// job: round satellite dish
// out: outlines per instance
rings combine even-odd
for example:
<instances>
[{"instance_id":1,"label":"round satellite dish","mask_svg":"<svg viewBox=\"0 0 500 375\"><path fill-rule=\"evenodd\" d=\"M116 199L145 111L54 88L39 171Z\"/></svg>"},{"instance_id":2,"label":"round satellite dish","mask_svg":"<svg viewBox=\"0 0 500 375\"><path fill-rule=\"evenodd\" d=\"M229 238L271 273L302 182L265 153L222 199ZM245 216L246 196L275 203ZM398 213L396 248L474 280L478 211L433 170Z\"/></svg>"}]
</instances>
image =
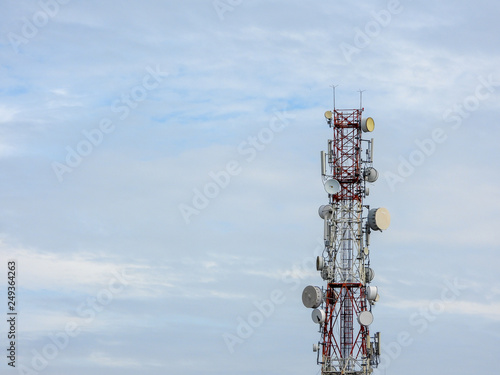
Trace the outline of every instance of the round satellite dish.
<instances>
[{"instance_id":1,"label":"round satellite dish","mask_svg":"<svg viewBox=\"0 0 500 375\"><path fill-rule=\"evenodd\" d=\"M333 209L331 205L321 205L318 210L319 215L322 219L329 218L331 217L333 213Z\"/></svg>"},{"instance_id":2,"label":"round satellite dish","mask_svg":"<svg viewBox=\"0 0 500 375\"><path fill-rule=\"evenodd\" d=\"M331 120L333 117L333 113L330 111L326 111L324 115L326 119Z\"/></svg>"},{"instance_id":3,"label":"round satellite dish","mask_svg":"<svg viewBox=\"0 0 500 375\"><path fill-rule=\"evenodd\" d=\"M366 169L364 173L365 180L371 183L375 182L378 178L379 175L377 170L375 168L371 167L370 167Z\"/></svg>"},{"instance_id":4,"label":"round satellite dish","mask_svg":"<svg viewBox=\"0 0 500 375\"><path fill-rule=\"evenodd\" d=\"M312 286L310 285L305 288L302 294L302 301L305 307L310 308L316 308L320 306L323 299L323 294L320 288L316 286Z\"/></svg>"},{"instance_id":5,"label":"round satellite dish","mask_svg":"<svg viewBox=\"0 0 500 375\"><path fill-rule=\"evenodd\" d=\"M376 297L374 300L374 302L378 302L380 298L380 296L378 293Z\"/></svg>"},{"instance_id":6,"label":"round satellite dish","mask_svg":"<svg viewBox=\"0 0 500 375\"><path fill-rule=\"evenodd\" d=\"M374 279L375 273L372 268L367 267L365 270L365 276L366 282L370 282Z\"/></svg>"},{"instance_id":7,"label":"round satellite dish","mask_svg":"<svg viewBox=\"0 0 500 375\"><path fill-rule=\"evenodd\" d=\"M375 300L377 295L378 295L378 288L375 286L370 286L366 287L366 295L368 300L371 301Z\"/></svg>"},{"instance_id":8,"label":"round satellite dish","mask_svg":"<svg viewBox=\"0 0 500 375\"><path fill-rule=\"evenodd\" d=\"M329 179L325 182L324 187L326 192L331 195L334 195L340 192L341 188L340 184L337 180L333 179Z\"/></svg>"},{"instance_id":9,"label":"round satellite dish","mask_svg":"<svg viewBox=\"0 0 500 375\"><path fill-rule=\"evenodd\" d=\"M369 311L363 311L358 315L357 319L359 324L365 326L365 327L370 325L373 321L373 316L371 312Z\"/></svg>"},{"instance_id":10,"label":"round satellite dish","mask_svg":"<svg viewBox=\"0 0 500 375\"><path fill-rule=\"evenodd\" d=\"M320 347L316 344L313 344L313 352L318 352L319 348Z\"/></svg>"},{"instance_id":11,"label":"round satellite dish","mask_svg":"<svg viewBox=\"0 0 500 375\"><path fill-rule=\"evenodd\" d=\"M387 209L382 207L383 208L370 209L368 216L368 223L371 229L376 230L385 230L389 227L390 223L390 214Z\"/></svg>"},{"instance_id":12,"label":"round satellite dish","mask_svg":"<svg viewBox=\"0 0 500 375\"><path fill-rule=\"evenodd\" d=\"M362 119L361 124L361 128L363 131L364 132L371 132L374 130L375 126L373 118L370 117Z\"/></svg>"},{"instance_id":13,"label":"round satellite dish","mask_svg":"<svg viewBox=\"0 0 500 375\"><path fill-rule=\"evenodd\" d=\"M322 324L325 322L326 318L326 314L324 310L320 309L316 309L312 311L312 315L311 315L313 322L317 323L318 324Z\"/></svg>"},{"instance_id":14,"label":"round satellite dish","mask_svg":"<svg viewBox=\"0 0 500 375\"><path fill-rule=\"evenodd\" d=\"M316 269L319 271L323 270L324 266L324 258L321 256L317 256L316 261Z\"/></svg>"}]
</instances>

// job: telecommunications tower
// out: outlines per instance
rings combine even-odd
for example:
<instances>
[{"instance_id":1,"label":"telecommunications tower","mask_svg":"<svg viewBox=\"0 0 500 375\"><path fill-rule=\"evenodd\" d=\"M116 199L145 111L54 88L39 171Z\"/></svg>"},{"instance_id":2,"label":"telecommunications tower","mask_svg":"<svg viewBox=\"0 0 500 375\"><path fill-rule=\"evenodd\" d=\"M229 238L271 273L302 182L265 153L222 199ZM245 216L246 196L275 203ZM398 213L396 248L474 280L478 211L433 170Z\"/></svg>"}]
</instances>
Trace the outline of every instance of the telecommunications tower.
<instances>
[{"instance_id":1,"label":"telecommunications tower","mask_svg":"<svg viewBox=\"0 0 500 375\"><path fill-rule=\"evenodd\" d=\"M390 222L390 214L386 208L371 208L363 202L369 194L367 183L374 183L378 177L378 172L373 166L373 139L362 139L362 133L373 132L375 124L371 117L363 117L362 98L360 90L360 109L339 110L335 108L335 86L333 110L325 112L326 122L333 131L332 139L328 140L327 152L321 151L321 173L325 189L328 195L328 204L319 207L319 215L324 222L324 249L322 255L317 257L316 266L327 287L307 286L303 291L302 300L305 306L312 309L312 320L319 325L320 341L312 346L317 355L317 362L321 367L321 375L370 374L379 363L380 349L380 332L370 336L369 328L373 320L372 307L379 300L378 287L370 285L374 277L374 272L370 267L370 232L388 229Z\"/></svg>"}]
</instances>

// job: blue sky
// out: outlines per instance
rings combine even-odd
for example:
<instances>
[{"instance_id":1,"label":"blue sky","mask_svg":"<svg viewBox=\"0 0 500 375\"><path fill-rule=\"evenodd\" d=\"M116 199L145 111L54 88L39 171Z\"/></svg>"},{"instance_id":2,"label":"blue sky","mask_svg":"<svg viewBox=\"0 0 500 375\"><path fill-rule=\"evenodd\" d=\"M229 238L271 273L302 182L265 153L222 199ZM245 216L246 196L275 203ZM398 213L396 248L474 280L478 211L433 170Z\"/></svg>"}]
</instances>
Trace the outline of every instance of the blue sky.
<instances>
[{"instance_id":1,"label":"blue sky","mask_svg":"<svg viewBox=\"0 0 500 375\"><path fill-rule=\"evenodd\" d=\"M381 297L374 311L373 331L382 331L383 365L375 374L457 373L490 372L495 363L488 348L498 343L500 329L497 231L500 203L497 168L499 131L495 123L500 114L500 62L497 17L500 7L493 1L424 3L409 1L210 1L90 1L51 0L18 2L3 0L0 18L0 239L2 294L6 302L7 259L18 260L18 336L16 369L0 364L7 374L196 374L264 373L317 374L312 346L320 336L300 298L304 286L323 284L312 263L321 250L322 223L316 209L328 200L321 183L319 153L331 135L322 114L332 106L332 83L337 86L337 108L358 108L361 88L365 113L375 118L375 165L380 175L365 203L388 208L393 218L390 229L372 236L371 259ZM0 326L1 342L7 344L7 323Z\"/></svg>"}]
</instances>

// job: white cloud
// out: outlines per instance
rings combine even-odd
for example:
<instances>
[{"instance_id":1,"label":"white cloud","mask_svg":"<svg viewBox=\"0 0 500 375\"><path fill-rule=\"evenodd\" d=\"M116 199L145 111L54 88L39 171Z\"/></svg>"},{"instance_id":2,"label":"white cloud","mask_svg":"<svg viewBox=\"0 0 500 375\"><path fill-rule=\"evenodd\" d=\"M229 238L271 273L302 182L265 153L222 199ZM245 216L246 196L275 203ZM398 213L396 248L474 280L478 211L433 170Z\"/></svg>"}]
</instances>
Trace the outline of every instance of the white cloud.
<instances>
[{"instance_id":1,"label":"white cloud","mask_svg":"<svg viewBox=\"0 0 500 375\"><path fill-rule=\"evenodd\" d=\"M0 124L3 123L7 123L11 121L15 118L16 114L20 112L16 109L16 108L4 106L0 106Z\"/></svg>"},{"instance_id":2,"label":"white cloud","mask_svg":"<svg viewBox=\"0 0 500 375\"><path fill-rule=\"evenodd\" d=\"M100 365L107 367L124 368L137 368L142 367L143 364L139 361L133 359L127 356L117 357L113 357L103 352L94 351L90 354L89 359L90 362L95 364Z\"/></svg>"},{"instance_id":3,"label":"white cloud","mask_svg":"<svg viewBox=\"0 0 500 375\"><path fill-rule=\"evenodd\" d=\"M384 305L390 307L397 309L410 310L417 312L421 309L426 311L437 312L432 315L441 314L447 314L470 315L474 317L474 319L485 319L493 321L500 321L500 303L483 303L471 301L442 301L438 299L428 299L424 300L421 299L417 300L399 300L395 302L384 302Z\"/></svg>"},{"instance_id":4,"label":"white cloud","mask_svg":"<svg viewBox=\"0 0 500 375\"><path fill-rule=\"evenodd\" d=\"M89 253L71 254L64 256L55 253L39 252L35 250L16 248L9 245L4 242L1 245L1 250L2 256L6 259L17 259L18 277L22 282L22 287L32 291L55 290L63 292L78 291L88 291L97 287L107 286L111 279L116 279L116 275L122 276L126 275L125 270L128 267L136 268L136 265L121 266L109 261L102 261L100 255Z\"/></svg>"}]
</instances>

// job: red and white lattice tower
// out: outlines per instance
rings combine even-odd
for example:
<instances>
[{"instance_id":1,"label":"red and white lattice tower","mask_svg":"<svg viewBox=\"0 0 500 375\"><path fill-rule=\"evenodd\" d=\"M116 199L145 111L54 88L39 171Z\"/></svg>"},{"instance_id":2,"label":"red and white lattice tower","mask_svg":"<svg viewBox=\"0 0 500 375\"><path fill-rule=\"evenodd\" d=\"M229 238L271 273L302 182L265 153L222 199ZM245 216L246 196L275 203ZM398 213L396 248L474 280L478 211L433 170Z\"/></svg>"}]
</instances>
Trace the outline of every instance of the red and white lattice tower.
<instances>
[{"instance_id":1,"label":"red and white lattice tower","mask_svg":"<svg viewBox=\"0 0 500 375\"><path fill-rule=\"evenodd\" d=\"M363 108L346 110L337 110L334 105L333 111L326 111L325 116L328 124L333 131L333 137L328 142L328 152L321 151L321 165L322 175L329 202L319 208L319 214L324 222L324 253L317 257L316 266L327 287L307 286L304 290L302 299L305 306L313 309L312 320L319 325L321 340L312 347L317 353L317 361L321 366L322 375L359 374L370 374L378 364L380 353L380 332L370 336L369 327L373 321L372 308L379 298L377 287L369 285L373 279L375 273L370 267L370 231L375 230L381 231L388 228L390 221L389 212L384 208L371 209L363 202L369 191L367 184L377 181L378 173L373 167L373 139L368 140L362 139L362 134L374 131L374 121L371 117L362 118Z\"/></svg>"}]
</instances>

